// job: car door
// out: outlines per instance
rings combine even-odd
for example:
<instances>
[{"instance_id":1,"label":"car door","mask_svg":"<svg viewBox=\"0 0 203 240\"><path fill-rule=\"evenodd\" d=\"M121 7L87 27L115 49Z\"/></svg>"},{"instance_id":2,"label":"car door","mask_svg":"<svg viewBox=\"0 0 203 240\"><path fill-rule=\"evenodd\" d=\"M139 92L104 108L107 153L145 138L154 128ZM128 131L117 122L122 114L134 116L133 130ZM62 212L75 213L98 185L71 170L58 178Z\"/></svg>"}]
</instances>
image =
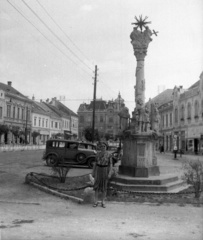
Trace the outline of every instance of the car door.
<instances>
[{"instance_id":1,"label":"car door","mask_svg":"<svg viewBox=\"0 0 203 240\"><path fill-rule=\"evenodd\" d=\"M75 157L78 151L78 143L76 142L68 142L66 148L66 155L65 153L66 160L70 161L71 160L75 160Z\"/></svg>"},{"instance_id":2,"label":"car door","mask_svg":"<svg viewBox=\"0 0 203 240\"><path fill-rule=\"evenodd\" d=\"M65 142L63 141L56 141L55 144L55 151L58 155L59 156L61 161L63 161L65 153Z\"/></svg>"}]
</instances>

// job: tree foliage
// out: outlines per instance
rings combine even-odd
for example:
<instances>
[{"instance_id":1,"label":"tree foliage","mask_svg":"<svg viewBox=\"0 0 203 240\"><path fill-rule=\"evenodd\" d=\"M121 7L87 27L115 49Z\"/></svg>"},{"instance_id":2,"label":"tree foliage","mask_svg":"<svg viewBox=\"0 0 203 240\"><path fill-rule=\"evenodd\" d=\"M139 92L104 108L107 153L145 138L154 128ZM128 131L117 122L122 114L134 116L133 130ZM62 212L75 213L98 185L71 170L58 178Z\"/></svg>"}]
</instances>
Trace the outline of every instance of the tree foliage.
<instances>
[{"instance_id":1,"label":"tree foliage","mask_svg":"<svg viewBox=\"0 0 203 240\"><path fill-rule=\"evenodd\" d=\"M19 137L21 135L21 131L20 127L16 126L12 126L11 131L12 132L14 136Z\"/></svg>"},{"instance_id":2,"label":"tree foliage","mask_svg":"<svg viewBox=\"0 0 203 240\"><path fill-rule=\"evenodd\" d=\"M187 181L187 183L192 185L195 191L195 198L199 198L201 193L203 182L203 164L198 160L194 160L192 161L186 162L183 167L184 172L183 179Z\"/></svg>"},{"instance_id":3,"label":"tree foliage","mask_svg":"<svg viewBox=\"0 0 203 240\"><path fill-rule=\"evenodd\" d=\"M6 125L0 124L0 137L3 133L4 134L8 133L9 129L10 128Z\"/></svg>"},{"instance_id":4,"label":"tree foliage","mask_svg":"<svg viewBox=\"0 0 203 240\"><path fill-rule=\"evenodd\" d=\"M36 131L33 131L32 133L32 137L35 138L40 135L40 133Z\"/></svg>"},{"instance_id":5,"label":"tree foliage","mask_svg":"<svg viewBox=\"0 0 203 240\"><path fill-rule=\"evenodd\" d=\"M68 173L71 168L64 167L54 166L52 168L52 172L54 176L55 176L59 179L60 183L65 183L66 179L66 177Z\"/></svg>"},{"instance_id":6,"label":"tree foliage","mask_svg":"<svg viewBox=\"0 0 203 240\"><path fill-rule=\"evenodd\" d=\"M86 140L88 141L92 141L93 140L92 135L92 128L90 127L86 127L83 132L83 136L84 135ZM99 141L100 139L99 133L97 129L95 129L94 132L94 141Z\"/></svg>"}]
</instances>

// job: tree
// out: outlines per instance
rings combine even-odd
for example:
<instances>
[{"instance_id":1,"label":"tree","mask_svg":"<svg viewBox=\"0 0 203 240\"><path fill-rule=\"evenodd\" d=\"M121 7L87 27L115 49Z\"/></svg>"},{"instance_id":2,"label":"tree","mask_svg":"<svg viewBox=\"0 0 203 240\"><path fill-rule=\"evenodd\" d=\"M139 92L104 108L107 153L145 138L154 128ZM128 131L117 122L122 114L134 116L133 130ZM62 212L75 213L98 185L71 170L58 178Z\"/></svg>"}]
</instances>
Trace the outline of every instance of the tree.
<instances>
[{"instance_id":1,"label":"tree","mask_svg":"<svg viewBox=\"0 0 203 240\"><path fill-rule=\"evenodd\" d=\"M200 198L201 190L202 192L203 176L203 163L202 163L198 160L194 160L192 161L186 162L184 166L183 167L184 171L184 175L181 177L188 182L187 183L192 185L195 191L195 198Z\"/></svg>"},{"instance_id":2,"label":"tree","mask_svg":"<svg viewBox=\"0 0 203 240\"><path fill-rule=\"evenodd\" d=\"M71 168L58 166L53 166L52 168L52 172L54 176L55 176L59 179L60 183L65 183L66 179L66 177L68 173Z\"/></svg>"},{"instance_id":3,"label":"tree","mask_svg":"<svg viewBox=\"0 0 203 240\"><path fill-rule=\"evenodd\" d=\"M86 127L83 131L83 135L84 135L86 140L88 141L92 141L92 128L90 127ZM100 139L99 133L97 129L95 129L94 132L94 139L95 141L99 141Z\"/></svg>"},{"instance_id":4,"label":"tree","mask_svg":"<svg viewBox=\"0 0 203 240\"><path fill-rule=\"evenodd\" d=\"M7 125L4 125L0 124L0 141L1 139L1 135L8 133L9 129Z\"/></svg>"},{"instance_id":5,"label":"tree","mask_svg":"<svg viewBox=\"0 0 203 240\"><path fill-rule=\"evenodd\" d=\"M107 141L111 138L111 134L107 133L105 133L105 138Z\"/></svg>"},{"instance_id":6,"label":"tree","mask_svg":"<svg viewBox=\"0 0 203 240\"><path fill-rule=\"evenodd\" d=\"M11 131L12 132L14 136L19 137L20 135L20 127L16 126L12 126Z\"/></svg>"}]
</instances>

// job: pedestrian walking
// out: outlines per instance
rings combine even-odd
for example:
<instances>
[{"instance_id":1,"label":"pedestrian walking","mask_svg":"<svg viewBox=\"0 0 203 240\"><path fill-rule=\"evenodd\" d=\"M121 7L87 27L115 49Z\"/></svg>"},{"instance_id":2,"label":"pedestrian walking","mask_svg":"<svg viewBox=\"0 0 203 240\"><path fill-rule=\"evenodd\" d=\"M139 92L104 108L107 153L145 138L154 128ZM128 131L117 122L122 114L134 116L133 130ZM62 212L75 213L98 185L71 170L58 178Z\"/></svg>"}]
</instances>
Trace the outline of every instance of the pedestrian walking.
<instances>
[{"instance_id":1,"label":"pedestrian walking","mask_svg":"<svg viewBox=\"0 0 203 240\"><path fill-rule=\"evenodd\" d=\"M178 158L177 157L177 146L175 144L174 149L174 159Z\"/></svg>"},{"instance_id":2,"label":"pedestrian walking","mask_svg":"<svg viewBox=\"0 0 203 240\"><path fill-rule=\"evenodd\" d=\"M93 207L97 207L98 205L98 196L101 191L102 194L102 202L101 206L104 208L106 207L105 202L106 195L107 191L107 187L108 181L111 176L112 168L112 160L111 156L106 150L106 145L105 143L101 143L99 146L100 150L97 154L96 157L96 161L93 170L92 175L94 178L94 183L93 188L95 191L95 199Z\"/></svg>"}]
</instances>

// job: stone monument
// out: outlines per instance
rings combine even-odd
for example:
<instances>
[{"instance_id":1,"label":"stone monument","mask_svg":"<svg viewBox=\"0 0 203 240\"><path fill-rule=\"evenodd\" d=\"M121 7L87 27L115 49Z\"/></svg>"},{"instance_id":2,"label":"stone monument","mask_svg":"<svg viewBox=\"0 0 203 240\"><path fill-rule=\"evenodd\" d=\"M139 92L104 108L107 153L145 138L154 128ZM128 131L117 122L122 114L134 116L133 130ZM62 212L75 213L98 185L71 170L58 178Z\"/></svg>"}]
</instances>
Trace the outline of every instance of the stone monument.
<instances>
[{"instance_id":1,"label":"stone monument","mask_svg":"<svg viewBox=\"0 0 203 240\"><path fill-rule=\"evenodd\" d=\"M147 25L151 22L146 22L147 16L143 20L141 15L139 19L135 17L136 20L134 29L130 36L137 62L136 73L135 98L135 108L132 114L130 128L124 131L123 138L123 154L119 168L119 174L110 181L110 186L126 190L143 192L177 192L186 188L183 181L179 180L178 176L171 174L160 174L159 168L157 164L157 159L155 149L155 144L159 135L159 129L160 117L157 104L145 104L145 87L144 66L144 62L147 52L149 44L152 40L152 34L157 35L157 32L151 31Z\"/></svg>"},{"instance_id":2,"label":"stone monument","mask_svg":"<svg viewBox=\"0 0 203 240\"><path fill-rule=\"evenodd\" d=\"M132 45L137 62L136 70L135 101L135 108L132 114L131 125L131 129L124 132L123 152L123 156L121 164L119 168L120 174L126 175L134 177L143 177L156 176L160 174L159 169L157 165L157 160L155 152L155 141L157 140L158 128L154 129L151 128L149 107L145 105L145 87L144 66L144 62L147 52L149 44L152 40L152 34L158 35L153 29L153 33L147 25L151 22L146 22L147 17L143 19L141 15L139 18L135 17L136 20L134 29L130 35ZM158 119L158 111L156 114ZM152 125L157 126L156 123ZM156 107L156 112L158 110Z\"/></svg>"}]
</instances>

